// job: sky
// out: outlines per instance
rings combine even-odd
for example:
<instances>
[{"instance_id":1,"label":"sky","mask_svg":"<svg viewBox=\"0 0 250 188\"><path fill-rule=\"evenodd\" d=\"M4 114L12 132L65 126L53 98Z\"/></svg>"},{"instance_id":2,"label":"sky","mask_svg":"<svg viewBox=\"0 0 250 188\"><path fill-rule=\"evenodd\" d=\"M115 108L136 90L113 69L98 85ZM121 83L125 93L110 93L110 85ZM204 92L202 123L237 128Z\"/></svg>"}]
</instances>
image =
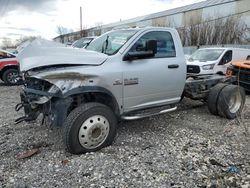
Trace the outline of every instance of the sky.
<instances>
[{"instance_id":1,"label":"sky","mask_svg":"<svg viewBox=\"0 0 250 188\"><path fill-rule=\"evenodd\" d=\"M82 7L83 23L83 27L87 28L95 26L101 23L104 24L115 22L149 14L198 2L203 0L0 0L0 45L3 38L11 38L13 41L24 36L40 36L47 39L51 39L58 36L57 29L58 26L62 26L71 30L76 31L80 30L80 6Z\"/></svg>"}]
</instances>

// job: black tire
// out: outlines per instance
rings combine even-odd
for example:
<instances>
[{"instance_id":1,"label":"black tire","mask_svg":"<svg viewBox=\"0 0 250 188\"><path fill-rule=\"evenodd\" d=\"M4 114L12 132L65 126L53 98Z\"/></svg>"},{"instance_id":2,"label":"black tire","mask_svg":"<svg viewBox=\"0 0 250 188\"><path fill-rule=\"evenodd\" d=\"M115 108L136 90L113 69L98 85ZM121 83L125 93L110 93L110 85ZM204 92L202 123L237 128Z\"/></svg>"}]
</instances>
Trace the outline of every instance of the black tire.
<instances>
[{"instance_id":1,"label":"black tire","mask_svg":"<svg viewBox=\"0 0 250 188\"><path fill-rule=\"evenodd\" d=\"M215 115L218 115L218 111L217 106L218 98L222 89L226 86L227 86L227 84L221 83L218 84L214 86L214 87L210 89L207 100L207 105L210 112L211 113Z\"/></svg>"},{"instance_id":2,"label":"black tire","mask_svg":"<svg viewBox=\"0 0 250 188\"><path fill-rule=\"evenodd\" d=\"M233 119L240 115L244 106L246 98L245 91L242 87L234 85L229 85L225 87L224 87L221 92L218 99L217 106L218 112L220 116L230 119Z\"/></svg>"},{"instance_id":3,"label":"black tire","mask_svg":"<svg viewBox=\"0 0 250 188\"><path fill-rule=\"evenodd\" d=\"M3 72L2 78L5 84L10 85L17 85L19 82L18 74L19 74L17 69L15 69L11 68L13 69L8 69ZM17 76L15 79L15 75Z\"/></svg>"},{"instance_id":4,"label":"black tire","mask_svg":"<svg viewBox=\"0 0 250 188\"><path fill-rule=\"evenodd\" d=\"M65 123L64 128L64 139L66 148L70 153L75 154L82 154L88 152L94 152L100 149L112 144L116 134L117 124L117 119L115 115L111 109L107 106L99 103L87 103L78 107L71 112L68 116ZM97 137L89 137L89 135L92 135L95 129L94 126L99 125L98 123L92 125L90 122L92 121L93 123L92 117L94 118L100 116L108 121L105 126L109 126L109 131L105 131L103 128L99 128L101 132L103 129L107 136L97 145L97 146L90 148L90 146L84 145L85 143L90 144L93 140L92 139ZM86 128L85 123L90 124L88 129L86 135L82 135L83 138L80 137L81 131ZM81 144L81 139L88 139L89 143L85 142ZM97 138L102 137L103 133L102 131ZM104 126L105 122L104 120L101 124ZM86 121L90 119L90 121ZM91 134L88 133L91 132ZM96 121L98 120L93 120Z\"/></svg>"}]
</instances>

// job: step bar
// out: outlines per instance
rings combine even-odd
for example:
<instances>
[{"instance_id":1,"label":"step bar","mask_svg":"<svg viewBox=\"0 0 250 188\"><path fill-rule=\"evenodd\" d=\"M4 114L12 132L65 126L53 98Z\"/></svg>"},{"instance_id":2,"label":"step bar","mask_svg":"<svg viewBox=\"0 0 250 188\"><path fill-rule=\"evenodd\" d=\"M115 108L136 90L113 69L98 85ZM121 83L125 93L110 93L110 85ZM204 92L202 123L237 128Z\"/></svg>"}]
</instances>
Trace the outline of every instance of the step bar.
<instances>
[{"instance_id":1,"label":"step bar","mask_svg":"<svg viewBox=\"0 0 250 188\"><path fill-rule=\"evenodd\" d=\"M178 108L176 107L172 107L174 108L165 109L160 111L156 113L150 113L143 115L126 116L122 116L121 119L126 120L136 120L152 116L163 114L171 112L176 110Z\"/></svg>"}]
</instances>

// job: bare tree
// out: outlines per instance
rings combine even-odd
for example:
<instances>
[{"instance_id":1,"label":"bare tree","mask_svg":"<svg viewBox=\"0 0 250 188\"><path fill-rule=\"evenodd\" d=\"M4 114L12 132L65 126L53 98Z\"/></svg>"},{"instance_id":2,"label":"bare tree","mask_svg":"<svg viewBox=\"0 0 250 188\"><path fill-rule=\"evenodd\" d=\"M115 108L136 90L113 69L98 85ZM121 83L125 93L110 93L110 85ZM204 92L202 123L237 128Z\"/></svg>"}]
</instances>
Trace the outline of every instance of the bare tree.
<instances>
[{"instance_id":1,"label":"bare tree","mask_svg":"<svg viewBox=\"0 0 250 188\"><path fill-rule=\"evenodd\" d=\"M94 32L95 36L98 36L102 34L102 27L103 23L102 22L99 22L95 23L95 31Z\"/></svg>"},{"instance_id":2,"label":"bare tree","mask_svg":"<svg viewBox=\"0 0 250 188\"><path fill-rule=\"evenodd\" d=\"M57 26L57 31L56 31L59 35L61 42L64 43L65 42L65 38L64 35L68 33L73 32L73 30L62 26Z\"/></svg>"},{"instance_id":3,"label":"bare tree","mask_svg":"<svg viewBox=\"0 0 250 188\"><path fill-rule=\"evenodd\" d=\"M20 38L16 40L15 45L18 46L23 43L27 41L32 41L38 38L41 38L41 36L21 36Z\"/></svg>"},{"instance_id":4,"label":"bare tree","mask_svg":"<svg viewBox=\"0 0 250 188\"><path fill-rule=\"evenodd\" d=\"M3 38L2 43L2 47L5 48L10 48L14 47L14 45L11 39L9 38Z\"/></svg>"},{"instance_id":5,"label":"bare tree","mask_svg":"<svg viewBox=\"0 0 250 188\"><path fill-rule=\"evenodd\" d=\"M191 25L180 28L177 29L179 33L183 43L183 45L188 46L212 45L227 44L241 44L245 42L247 42L249 36L248 35L250 29L247 26L239 17L228 16L228 17L221 19L215 19L209 18L205 21L197 20L196 21L192 20L191 19L190 24Z\"/></svg>"},{"instance_id":6,"label":"bare tree","mask_svg":"<svg viewBox=\"0 0 250 188\"><path fill-rule=\"evenodd\" d=\"M186 46L186 37L185 39L186 33L186 28L184 27L180 28L177 28L177 30L179 34L180 38L182 42L182 45L185 46Z\"/></svg>"}]
</instances>

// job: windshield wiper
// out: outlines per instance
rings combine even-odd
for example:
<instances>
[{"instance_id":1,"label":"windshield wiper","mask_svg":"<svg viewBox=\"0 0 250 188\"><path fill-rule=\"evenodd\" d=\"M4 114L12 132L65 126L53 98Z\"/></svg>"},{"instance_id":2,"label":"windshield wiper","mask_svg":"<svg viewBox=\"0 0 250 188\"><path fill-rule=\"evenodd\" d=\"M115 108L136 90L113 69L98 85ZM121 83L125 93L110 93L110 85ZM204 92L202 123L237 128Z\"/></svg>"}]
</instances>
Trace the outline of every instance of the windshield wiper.
<instances>
[{"instance_id":1,"label":"windshield wiper","mask_svg":"<svg viewBox=\"0 0 250 188\"><path fill-rule=\"evenodd\" d=\"M107 48L108 48L109 36L107 36L107 37L104 44L103 43L102 49L102 53L106 54ZM104 45L105 45L105 46L104 47Z\"/></svg>"}]
</instances>

